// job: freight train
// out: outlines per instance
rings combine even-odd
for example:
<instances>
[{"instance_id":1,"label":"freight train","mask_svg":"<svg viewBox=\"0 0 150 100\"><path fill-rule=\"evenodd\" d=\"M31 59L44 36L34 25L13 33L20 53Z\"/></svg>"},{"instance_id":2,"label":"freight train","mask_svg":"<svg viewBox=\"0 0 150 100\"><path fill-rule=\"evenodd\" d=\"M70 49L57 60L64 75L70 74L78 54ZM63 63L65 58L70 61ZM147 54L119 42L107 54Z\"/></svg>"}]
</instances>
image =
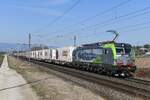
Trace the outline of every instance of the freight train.
<instances>
[{"instance_id":1,"label":"freight train","mask_svg":"<svg viewBox=\"0 0 150 100\"><path fill-rule=\"evenodd\" d=\"M101 42L89 44L87 44L80 46L72 46L60 48L54 48L39 50L31 51L20 53L16 53L13 55L25 58L30 58L34 60L44 61L47 62L55 64L63 65L72 68L74 68L82 70L104 74L115 76L127 77L131 76L131 73L134 73L136 69L134 51L131 45L126 43L117 43L113 41L109 41L105 42Z\"/></svg>"}]
</instances>

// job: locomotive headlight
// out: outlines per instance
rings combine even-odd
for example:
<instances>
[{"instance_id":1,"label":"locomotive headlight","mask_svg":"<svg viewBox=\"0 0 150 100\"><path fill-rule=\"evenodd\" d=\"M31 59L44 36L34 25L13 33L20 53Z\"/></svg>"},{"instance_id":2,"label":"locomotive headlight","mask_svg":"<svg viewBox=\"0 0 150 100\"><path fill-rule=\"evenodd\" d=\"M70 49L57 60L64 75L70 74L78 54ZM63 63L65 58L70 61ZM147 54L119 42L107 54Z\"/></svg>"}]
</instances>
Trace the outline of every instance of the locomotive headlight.
<instances>
[{"instance_id":1,"label":"locomotive headlight","mask_svg":"<svg viewBox=\"0 0 150 100\"><path fill-rule=\"evenodd\" d=\"M120 75L124 77L126 75L124 73L120 73L122 74Z\"/></svg>"}]
</instances>

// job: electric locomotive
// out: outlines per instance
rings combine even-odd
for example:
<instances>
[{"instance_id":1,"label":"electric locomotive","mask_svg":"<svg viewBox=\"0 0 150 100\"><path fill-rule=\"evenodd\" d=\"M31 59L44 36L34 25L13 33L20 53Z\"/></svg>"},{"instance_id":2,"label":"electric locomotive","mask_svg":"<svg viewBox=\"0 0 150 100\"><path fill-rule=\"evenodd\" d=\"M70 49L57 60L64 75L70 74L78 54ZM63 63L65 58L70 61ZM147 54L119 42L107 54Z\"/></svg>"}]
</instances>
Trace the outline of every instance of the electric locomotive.
<instances>
[{"instance_id":1,"label":"electric locomotive","mask_svg":"<svg viewBox=\"0 0 150 100\"><path fill-rule=\"evenodd\" d=\"M114 39L111 41L101 42L89 44L82 45L82 46L77 48L74 53L74 60L75 64L82 66L86 66L86 69L91 71L103 73L110 75L118 76L127 77L131 76L132 71L134 73L136 69L135 60L135 54L133 49L131 45L127 43L118 43L114 41L119 37L119 33L113 30L109 30L106 32L110 32L116 35Z\"/></svg>"},{"instance_id":2,"label":"electric locomotive","mask_svg":"<svg viewBox=\"0 0 150 100\"><path fill-rule=\"evenodd\" d=\"M80 64L80 66L86 66L87 70L99 72L109 74L107 75L112 75L126 77L131 76L131 72L135 72L136 68L135 61L135 54L133 49L131 45L126 43L117 43L113 41L109 41L107 42L102 42L90 44L83 45L82 47L77 48L74 52L74 61L76 64Z\"/></svg>"}]
</instances>

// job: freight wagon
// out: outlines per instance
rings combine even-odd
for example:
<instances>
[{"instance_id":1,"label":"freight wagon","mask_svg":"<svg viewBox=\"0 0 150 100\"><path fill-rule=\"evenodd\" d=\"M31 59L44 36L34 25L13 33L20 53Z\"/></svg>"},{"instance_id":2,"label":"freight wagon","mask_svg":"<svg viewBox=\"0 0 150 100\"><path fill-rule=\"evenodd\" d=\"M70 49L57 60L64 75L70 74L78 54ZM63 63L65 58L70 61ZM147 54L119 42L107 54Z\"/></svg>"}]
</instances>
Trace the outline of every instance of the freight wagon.
<instances>
[{"instance_id":1,"label":"freight wagon","mask_svg":"<svg viewBox=\"0 0 150 100\"><path fill-rule=\"evenodd\" d=\"M64 64L68 63L69 64L73 62L73 53L76 48L77 47L71 46L67 47L59 48L57 50L56 56L57 54L58 58L57 60L61 63Z\"/></svg>"}]
</instances>

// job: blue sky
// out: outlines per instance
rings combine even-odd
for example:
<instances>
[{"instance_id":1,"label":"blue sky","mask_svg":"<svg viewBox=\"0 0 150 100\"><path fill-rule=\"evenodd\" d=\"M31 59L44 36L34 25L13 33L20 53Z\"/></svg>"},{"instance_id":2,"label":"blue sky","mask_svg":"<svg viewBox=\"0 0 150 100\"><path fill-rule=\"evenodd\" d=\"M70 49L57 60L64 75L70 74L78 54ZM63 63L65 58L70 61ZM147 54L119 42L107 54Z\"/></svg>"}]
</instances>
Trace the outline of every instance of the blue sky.
<instances>
[{"instance_id":1,"label":"blue sky","mask_svg":"<svg viewBox=\"0 0 150 100\"><path fill-rule=\"evenodd\" d=\"M64 46L73 45L73 36L76 35L77 37L77 45L99 41L104 41L113 39L113 35L104 31L111 29L118 30L116 31L120 32L120 36L117 42L126 42L135 45L150 43L150 22L150 8L142 12L125 17L120 17L125 15L144 8L150 7L150 0L129 0L129 2L115 9L113 9L106 13L101 13L127 0L80 0L79 4L74 7L71 11L61 18L55 23L44 29L36 33L33 32L40 29L44 26L50 23L56 18L60 16L78 0L1 0L0 12L0 32L1 36L0 38L0 42L15 43L27 43L28 39L28 33L30 32L32 35L32 44L45 44L55 46ZM81 21L97 14L100 13L99 16L93 18L83 23L80 23ZM115 19L116 20L107 21L111 19Z\"/></svg>"}]
</instances>

